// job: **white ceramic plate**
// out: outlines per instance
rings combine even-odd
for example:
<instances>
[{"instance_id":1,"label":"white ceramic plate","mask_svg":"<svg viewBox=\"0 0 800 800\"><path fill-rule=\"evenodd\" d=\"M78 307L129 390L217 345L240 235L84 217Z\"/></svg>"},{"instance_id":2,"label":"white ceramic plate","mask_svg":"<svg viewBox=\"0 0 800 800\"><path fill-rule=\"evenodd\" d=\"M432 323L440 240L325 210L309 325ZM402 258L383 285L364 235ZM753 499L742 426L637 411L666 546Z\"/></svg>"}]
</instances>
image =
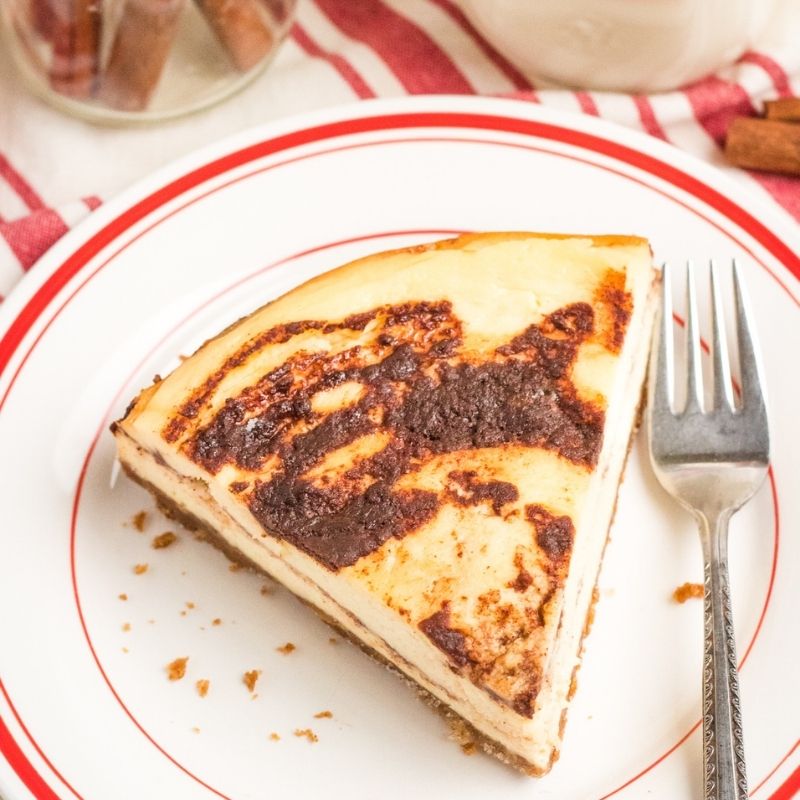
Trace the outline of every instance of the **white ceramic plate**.
<instances>
[{"instance_id":1,"label":"white ceramic plate","mask_svg":"<svg viewBox=\"0 0 800 800\"><path fill-rule=\"evenodd\" d=\"M0 569L0 790L5 798L81 798L85 800L247 798L541 798L673 798L697 796L701 757L698 730L702 604L671 601L674 587L701 578L699 543L692 524L654 484L641 437L632 453L600 582L600 598L560 759L550 775L535 782L484 756L465 757L449 739L446 727L403 683L345 643L331 644L331 631L285 592L261 595L262 579L230 570L222 555L183 532L171 548L153 551L149 540L172 526L152 512L144 535L129 525L134 512L153 508L146 494L123 478L110 486L114 453L108 426L138 389L227 323L311 276L363 254L471 230L518 229L641 234L651 238L657 260L740 258L760 326L773 412L775 472L732 526L731 559L750 775L756 798L782 797L798 782L797 593L800 575L800 524L797 338L800 240L774 211L760 209L716 172L659 143L589 118L561 116L522 102L455 98L431 98L363 104L250 131L166 168L106 205L50 252L0 309L0 527L4 541ZM168 682L164 664L179 656L190 656L185 680ZM263 669L254 698L241 682L248 669ZM320 736L315 745L292 734L308 726ZM201 700L193 685L203 677L211 680L209 695ZM288 640L298 646L290 656L275 651ZM147 562L150 570L137 577L131 567ZM333 719L314 719L314 713L330 709Z\"/></svg>"}]
</instances>

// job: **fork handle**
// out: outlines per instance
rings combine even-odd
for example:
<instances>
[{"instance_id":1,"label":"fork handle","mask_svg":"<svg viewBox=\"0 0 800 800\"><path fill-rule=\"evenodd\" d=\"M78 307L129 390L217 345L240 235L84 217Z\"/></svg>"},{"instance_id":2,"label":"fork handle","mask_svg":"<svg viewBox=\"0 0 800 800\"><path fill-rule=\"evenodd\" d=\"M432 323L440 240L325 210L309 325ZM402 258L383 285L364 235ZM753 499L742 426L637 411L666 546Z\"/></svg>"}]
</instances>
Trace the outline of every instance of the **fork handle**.
<instances>
[{"instance_id":1,"label":"fork handle","mask_svg":"<svg viewBox=\"0 0 800 800\"><path fill-rule=\"evenodd\" d=\"M704 800L747 800L748 795L744 753L737 664L727 564L727 546L729 513L721 513L711 518L700 516L704 563L704 641L703 664L703 720Z\"/></svg>"}]
</instances>

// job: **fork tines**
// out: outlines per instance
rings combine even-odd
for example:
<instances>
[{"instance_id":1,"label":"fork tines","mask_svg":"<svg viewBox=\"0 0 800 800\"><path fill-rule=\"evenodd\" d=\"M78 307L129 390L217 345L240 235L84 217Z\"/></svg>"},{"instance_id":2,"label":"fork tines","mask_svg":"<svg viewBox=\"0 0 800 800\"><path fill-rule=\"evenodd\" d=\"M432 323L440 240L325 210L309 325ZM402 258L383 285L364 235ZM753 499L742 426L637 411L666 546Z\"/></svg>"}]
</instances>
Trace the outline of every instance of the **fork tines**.
<instances>
[{"instance_id":1,"label":"fork tines","mask_svg":"<svg viewBox=\"0 0 800 800\"><path fill-rule=\"evenodd\" d=\"M691 261L686 264L686 400L680 415L693 415L707 413L764 413L763 386L748 304L744 294L739 267L734 259L732 265L735 305L736 329L742 385L736 387L741 399L737 410L734 398L731 372L719 271L713 259L709 264L711 296L711 340L712 376L711 406L706 410L704 402L704 385L701 359L703 346L701 340L694 267ZM654 413L673 413L675 379L673 351L672 271L668 264L663 264L663 299L658 348L656 354L658 368L655 373L655 383L652 399Z\"/></svg>"}]
</instances>

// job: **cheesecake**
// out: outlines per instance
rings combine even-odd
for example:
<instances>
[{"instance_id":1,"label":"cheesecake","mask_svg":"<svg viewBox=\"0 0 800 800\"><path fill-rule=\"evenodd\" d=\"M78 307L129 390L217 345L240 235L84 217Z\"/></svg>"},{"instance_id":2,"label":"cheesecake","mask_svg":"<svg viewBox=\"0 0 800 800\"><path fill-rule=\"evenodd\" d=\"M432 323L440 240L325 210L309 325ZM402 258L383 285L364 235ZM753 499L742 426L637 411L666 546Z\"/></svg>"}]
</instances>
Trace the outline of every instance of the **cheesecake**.
<instances>
[{"instance_id":1,"label":"cheesecake","mask_svg":"<svg viewBox=\"0 0 800 800\"><path fill-rule=\"evenodd\" d=\"M141 391L112 429L121 464L128 475L153 493L162 507L189 526L201 530L229 555L276 579L375 657L403 675L487 751L529 774L544 774L556 759L595 598L594 590L640 403L657 291L649 244L637 237L487 232L373 255L324 273L224 329L167 376Z\"/></svg>"}]
</instances>

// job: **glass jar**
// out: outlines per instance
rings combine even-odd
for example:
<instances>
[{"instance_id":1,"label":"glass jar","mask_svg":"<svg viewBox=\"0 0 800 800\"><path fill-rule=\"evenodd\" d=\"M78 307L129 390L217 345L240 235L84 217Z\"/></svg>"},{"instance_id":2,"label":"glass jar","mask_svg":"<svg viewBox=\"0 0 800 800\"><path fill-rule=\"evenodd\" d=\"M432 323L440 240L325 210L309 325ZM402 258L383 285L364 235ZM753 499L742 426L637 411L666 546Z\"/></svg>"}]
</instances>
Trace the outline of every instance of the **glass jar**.
<instances>
[{"instance_id":1,"label":"glass jar","mask_svg":"<svg viewBox=\"0 0 800 800\"><path fill-rule=\"evenodd\" d=\"M34 90L54 105L82 117L105 122L155 121L189 113L217 102L251 81L269 62L291 25L297 0L0 0L9 45L20 71Z\"/></svg>"}]
</instances>

